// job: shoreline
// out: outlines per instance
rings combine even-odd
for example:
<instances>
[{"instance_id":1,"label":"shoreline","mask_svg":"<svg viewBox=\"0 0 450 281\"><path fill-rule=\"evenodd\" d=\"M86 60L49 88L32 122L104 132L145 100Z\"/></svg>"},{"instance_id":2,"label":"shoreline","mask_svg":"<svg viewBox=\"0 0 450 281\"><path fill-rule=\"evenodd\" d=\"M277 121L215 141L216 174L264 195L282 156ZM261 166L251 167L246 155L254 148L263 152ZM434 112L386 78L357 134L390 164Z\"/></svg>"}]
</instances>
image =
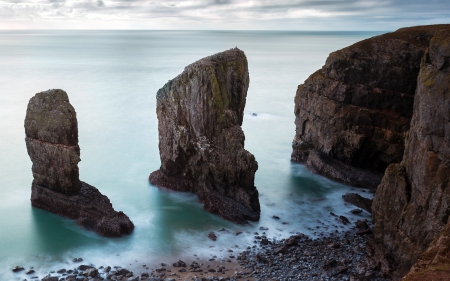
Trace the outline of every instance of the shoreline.
<instances>
[{"instance_id":1,"label":"shoreline","mask_svg":"<svg viewBox=\"0 0 450 281\"><path fill-rule=\"evenodd\" d=\"M198 257L195 253L191 258L166 260L159 263L124 266L98 265L84 264L82 258L75 258L70 266L57 271L51 271L42 276L38 276L33 273L25 274L31 269L26 268L15 273L16 280L33 280L52 281L67 280L78 281L117 280L136 281L141 280L162 281L247 280L251 281L278 280L346 280L352 281L365 280L385 281L390 279L382 277L378 269L370 265L367 258L366 245L371 236L371 225L365 220L359 220L349 231L325 233L320 237L312 238L300 233L284 239L267 238L265 231L252 233L254 239L253 246L249 246L245 249L234 246L217 250L217 254L210 259Z\"/></svg>"}]
</instances>

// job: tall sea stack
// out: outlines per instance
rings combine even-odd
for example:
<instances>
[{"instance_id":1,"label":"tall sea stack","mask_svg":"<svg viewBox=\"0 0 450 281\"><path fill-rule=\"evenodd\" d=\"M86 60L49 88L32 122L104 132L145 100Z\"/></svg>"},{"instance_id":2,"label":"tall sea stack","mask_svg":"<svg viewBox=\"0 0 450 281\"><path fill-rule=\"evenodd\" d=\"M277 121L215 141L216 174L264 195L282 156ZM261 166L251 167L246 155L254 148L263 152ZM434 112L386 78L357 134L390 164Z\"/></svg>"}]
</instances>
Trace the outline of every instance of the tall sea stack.
<instances>
[{"instance_id":1,"label":"tall sea stack","mask_svg":"<svg viewBox=\"0 0 450 281\"><path fill-rule=\"evenodd\" d=\"M374 224L374 237L367 249L372 259L372 265L381 267L382 272L396 280L404 276L412 268L406 280L448 280L450 276L450 226L449 222L450 208L450 25L433 25L405 28L365 40L338 51L331 53L322 69L314 73L299 87L295 98L296 134L293 143L292 160L306 163L310 169L334 179L356 186L377 188L371 210Z\"/></svg>"},{"instance_id":2,"label":"tall sea stack","mask_svg":"<svg viewBox=\"0 0 450 281\"><path fill-rule=\"evenodd\" d=\"M235 223L245 223L249 220L254 221L259 220L260 208L257 189L254 185L254 177L258 166L253 155L243 148L245 137L241 128L249 83L248 64L245 54L240 50L235 48L200 60L186 67L184 71L157 92L157 109L161 166L159 170L152 173L149 178L152 184L178 191L185 191L197 194L205 209Z\"/></svg>"},{"instance_id":3,"label":"tall sea stack","mask_svg":"<svg viewBox=\"0 0 450 281\"><path fill-rule=\"evenodd\" d=\"M75 110L70 103L67 95L63 90L55 89L38 93L29 100L25 121L26 145L28 153L33 164L32 166L33 178L31 200L33 206L44 209L69 218L76 219L78 224L103 236L118 236L131 233L134 228L133 224L125 214L114 210L108 198L100 193L96 188L79 180L78 162L80 161L80 149L78 145L78 128Z\"/></svg>"}]
</instances>

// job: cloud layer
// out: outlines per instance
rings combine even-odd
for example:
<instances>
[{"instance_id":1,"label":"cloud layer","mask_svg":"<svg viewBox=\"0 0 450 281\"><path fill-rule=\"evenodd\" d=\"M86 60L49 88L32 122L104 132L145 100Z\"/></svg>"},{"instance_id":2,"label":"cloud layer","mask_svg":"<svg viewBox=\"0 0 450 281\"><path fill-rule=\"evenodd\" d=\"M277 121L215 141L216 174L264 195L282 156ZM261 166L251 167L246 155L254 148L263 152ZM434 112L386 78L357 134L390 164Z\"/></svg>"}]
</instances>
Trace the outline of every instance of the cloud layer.
<instances>
[{"instance_id":1,"label":"cloud layer","mask_svg":"<svg viewBox=\"0 0 450 281\"><path fill-rule=\"evenodd\" d=\"M272 29L295 30L391 30L401 26L450 22L450 0L430 0L426 1L412 0L285 0L201 0L173 1L121 0L0 0L0 29L29 28L58 28L137 29Z\"/></svg>"}]
</instances>

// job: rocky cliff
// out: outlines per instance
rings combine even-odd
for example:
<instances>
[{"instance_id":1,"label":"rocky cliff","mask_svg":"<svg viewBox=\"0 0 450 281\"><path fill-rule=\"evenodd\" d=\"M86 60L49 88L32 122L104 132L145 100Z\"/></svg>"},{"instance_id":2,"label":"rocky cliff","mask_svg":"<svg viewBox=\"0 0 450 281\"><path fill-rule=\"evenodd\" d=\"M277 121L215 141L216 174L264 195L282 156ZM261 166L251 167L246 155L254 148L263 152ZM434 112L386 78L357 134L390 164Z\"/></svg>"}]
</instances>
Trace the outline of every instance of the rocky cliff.
<instances>
[{"instance_id":1,"label":"rocky cliff","mask_svg":"<svg viewBox=\"0 0 450 281\"><path fill-rule=\"evenodd\" d=\"M105 236L119 236L130 233L135 226L124 213L115 211L107 197L103 195L94 187L79 180L78 162L80 161L80 149L78 145L78 128L75 110L70 103L67 95L64 91L56 89L38 93L29 100L25 121L26 145L28 153L33 164L32 167L33 177L31 201L33 206L44 209L69 218L75 219L79 225Z\"/></svg>"},{"instance_id":2,"label":"rocky cliff","mask_svg":"<svg viewBox=\"0 0 450 281\"><path fill-rule=\"evenodd\" d=\"M387 166L392 163L397 163L402 160L404 149L404 140L409 129L413 110L414 97L421 60L433 35L446 26L440 25L400 29L398 31L370 38L330 54L324 66L309 77L297 90L295 98L296 133L293 143L292 161L305 163L310 169L331 178L356 186L374 188L378 185Z\"/></svg>"},{"instance_id":3,"label":"rocky cliff","mask_svg":"<svg viewBox=\"0 0 450 281\"><path fill-rule=\"evenodd\" d=\"M240 50L235 48L200 60L186 67L184 71L157 92L157 109L161 166L159 170L152 173L149 178L152 184L178 191L194 192L204 204L204 209L236 223L244 223L248 220L257 221L260 215L260 208L257 189L254 185L254 176L258 166L253 155L243 148L245 137L241 128L249 81L248 66L245 54Z\"/></svg>"},{"instance_id":4,"label":"rocky cliff","mask_svg":"<svg viewBox=\"0 0 450 281\"><path fill-rule=\"evenodd\" d=\"M448 252L449 234L448 227L450 211L450 26L438 26L437 29L448 29L436 33L431 39L428 48L424 54L417 79L417 87L414 102L414 109L409 132L406 136L404 154L401 163L388 166L382 181L376 192L373 204L375 258L380 262L384 271L392 274L397 279L404 275L417 260L423 251L428 249L421 258L413 271L416 276L421 275L420 271L430 266L450 264Z\"/></svg>"}]
</instances>

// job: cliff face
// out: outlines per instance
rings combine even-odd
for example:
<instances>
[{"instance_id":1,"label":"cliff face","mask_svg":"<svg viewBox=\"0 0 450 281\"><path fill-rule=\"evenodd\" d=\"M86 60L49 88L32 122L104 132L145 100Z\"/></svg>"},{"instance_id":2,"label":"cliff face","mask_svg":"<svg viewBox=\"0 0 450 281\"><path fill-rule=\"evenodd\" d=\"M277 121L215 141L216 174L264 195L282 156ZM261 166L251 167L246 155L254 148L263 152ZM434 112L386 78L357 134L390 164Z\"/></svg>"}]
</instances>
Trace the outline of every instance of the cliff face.
<instances>
[{"instance_id":1,"label":"cliff face","mask_svg":"<svg viewBox=\"0 0 450 281\"><path fill-rule=\"evenodd\" d=\"M406 145L402 162L398 164L393 164L388 167L381 183L377 190L373 204L374 234L376 254L386 272L394 271L394 277L398 278L404 275L417 260L422 252L426 250L439 233L448 223L450 212L450 37L450 26L446 26L448 30L439 32L431 39L429 47L423 58L417 80L417 87L410 130L406 139ZM447 230L438 241L433 244L428 252L436 253L436 244L449 239ZM433 258L426 259L434 255L424 254L419 264L433 264ZM442 261L442 255L437 259ZM450 264L447 254L447 264ZM417 269L424 268L418 265Z\"/></svg>"},{"instance_id":2,"label":"cliff face","mask_svg":"<svg viewBox=\"0 0 450 281\"><path fill-rule=\"evenodd\" d=\"M121 212L115 212L108 198L100 193L96 188L79 180L78 162L80 161L80 149L78 145L78 131L76 113L69 101L67 94L61 90L50 90L38 93L29 100L25 121L26 144L28 153L33 164L32 167L33 177L31 201L33 206L47 210L69 218L76 219L78 224L105 236L118 236L131 233L134 226L127 216Z\"/></svg>"},{"instance_id":3,"label":"cliff face","mask_svg":"<svg viewBox=\"0 0 450 281\"><path fill-rule=\"evenodd\" d=\"M404 150L404 139L409 129L413 109L414 97L421 59L432 37L441 27L434 26L401 29L395 32L370 38L330 54L324 66L309 77L303 84L298 87L295 99L296 133L293 143L292 161L305 163L312 170L334 179L356 186L375 188L380 183L383 172L390 163L401 162Z\"/></svg>"},{"instance_id":4,"label":"cliff face","mask_svg":"<svg viewBox=\"0 0 450 281\"><path fill-rule=\"evenodd\" d=\"M204 209L236 223L244 223L248 220L259 220L260 210L258 192L254 184L254 176L258 166L253 155L244 149L245 136L241 128L249 80L247 60L243 52L236 48L200 60L186 67L182 73L159 90L157 94L157 109L161 168L150 175L150 182L154 185L180 191L195 192L204 205Z\"/></svg>"}]
</instances>

